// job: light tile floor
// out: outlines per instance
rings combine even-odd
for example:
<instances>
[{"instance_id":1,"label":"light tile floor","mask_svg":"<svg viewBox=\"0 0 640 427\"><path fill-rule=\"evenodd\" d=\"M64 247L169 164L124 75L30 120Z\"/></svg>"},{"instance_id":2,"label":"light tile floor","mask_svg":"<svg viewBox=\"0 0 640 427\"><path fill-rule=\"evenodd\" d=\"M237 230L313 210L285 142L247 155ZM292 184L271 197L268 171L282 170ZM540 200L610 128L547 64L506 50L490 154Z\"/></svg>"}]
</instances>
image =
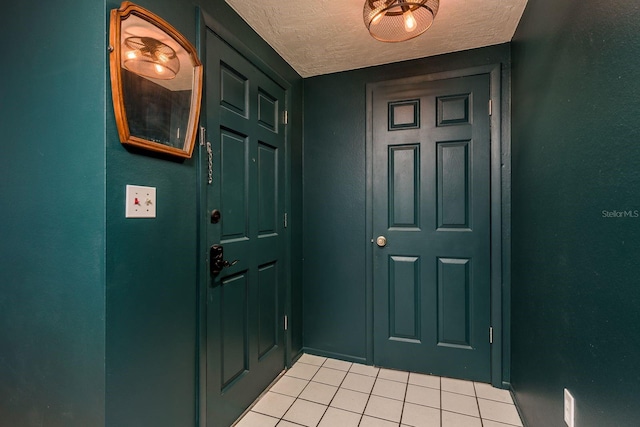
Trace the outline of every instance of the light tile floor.
<instances>
[{"instance_id":1,"label":"light tile floor","mask_svg":"<svg viewBox=\"0 0 640 427\"><path fill-rule=\"evenodd\" d=\"M452 427L510 427L523 425L508 391L494 388L487 384L379 368L304 354L254 405L234 426L239 427Z\"/></svg>"}]
</instances>

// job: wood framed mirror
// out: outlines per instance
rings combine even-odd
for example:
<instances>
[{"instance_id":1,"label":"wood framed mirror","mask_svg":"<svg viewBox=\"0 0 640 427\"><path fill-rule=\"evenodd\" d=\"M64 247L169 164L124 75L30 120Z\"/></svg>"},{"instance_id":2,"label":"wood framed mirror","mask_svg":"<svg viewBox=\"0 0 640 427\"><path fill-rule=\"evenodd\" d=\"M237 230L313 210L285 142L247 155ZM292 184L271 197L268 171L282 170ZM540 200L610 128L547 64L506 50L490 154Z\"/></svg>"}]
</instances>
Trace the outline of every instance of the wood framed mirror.
<instances>
[{"instance_id":1,"label":"wood framed mirror","mask_svg":"<svg viewBox=\"0 0 640 427\"><path fill-rule=\"evenodd\" d=\"M123 144L185 158L191 157L195 143L202 93L203 67L192 44L170 24L151 12L126 0L119 8L111 10L110 23L110 73L115 116L120 140Z\"/></svg>"}]
</instances>

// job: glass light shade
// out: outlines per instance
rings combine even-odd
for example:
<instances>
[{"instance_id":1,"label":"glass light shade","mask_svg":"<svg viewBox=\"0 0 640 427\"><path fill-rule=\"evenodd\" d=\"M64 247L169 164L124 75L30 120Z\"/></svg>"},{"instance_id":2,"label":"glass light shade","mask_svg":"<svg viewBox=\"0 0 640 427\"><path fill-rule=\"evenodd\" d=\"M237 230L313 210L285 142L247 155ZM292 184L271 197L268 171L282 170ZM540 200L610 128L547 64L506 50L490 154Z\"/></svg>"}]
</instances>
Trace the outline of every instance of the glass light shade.
<instances>
[{"instance_id":1,"label":"glass light shade","mask_svg":"<svg viewBox=\"0 0 640 427\"><path fill-rule=\"evenodd\" d=\"M372 37L383 42L400 42L414 38L422 34L431 26L439 8L439 0L365 0L363 14L364 22Z\"/></svg>"}]
</instances>

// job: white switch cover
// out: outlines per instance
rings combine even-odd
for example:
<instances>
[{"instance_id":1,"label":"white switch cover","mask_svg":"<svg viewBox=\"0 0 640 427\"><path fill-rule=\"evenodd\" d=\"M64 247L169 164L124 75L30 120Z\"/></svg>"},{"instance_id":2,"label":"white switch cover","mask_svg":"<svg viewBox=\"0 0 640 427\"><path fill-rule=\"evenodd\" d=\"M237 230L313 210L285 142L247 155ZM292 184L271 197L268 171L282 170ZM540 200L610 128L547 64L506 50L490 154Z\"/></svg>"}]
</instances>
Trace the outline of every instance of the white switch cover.
<instances>
[{"instance_id":1,"label":"white switch cover","mask_svg":"<svg viewBox=\"0 0 640 427\"><path fill-rule=\"evenodd\" d=\"M125 218L156 218L156 188L154 187L139 186L135 185L126 185L126 197Z\"/></svg>"},{"instance_id":2,"label":"white switch cover","mask_svg":"<svg viewBox=\"0 0 640 427\"><path fill-rule=\"evenodd\" d=\"M564 388L564 420L568 427L575 427L575 402L574 398L568 390Z\"/></svg>"}]
</instances>

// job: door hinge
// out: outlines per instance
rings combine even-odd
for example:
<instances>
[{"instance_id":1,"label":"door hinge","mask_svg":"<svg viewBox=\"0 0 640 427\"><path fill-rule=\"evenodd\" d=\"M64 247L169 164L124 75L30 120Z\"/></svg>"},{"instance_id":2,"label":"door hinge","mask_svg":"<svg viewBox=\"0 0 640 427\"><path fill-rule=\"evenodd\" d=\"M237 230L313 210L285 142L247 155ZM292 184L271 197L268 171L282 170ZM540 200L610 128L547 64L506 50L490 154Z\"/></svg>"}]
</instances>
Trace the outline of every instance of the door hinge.
<instances>
[{"instance_id":1,"label":"door hinge","mask_svg":"<svg viewBox=\"0 0 640 427\"><path fill-rule=\"evenodd\" d=\"M489 334L490 344L493 344L493 327L490 327L489 330Z\"/></svg>"},{"instance_id":2,"label":"door hinge","mask_svg":"<svg viewBox=\"0 0 640 427\"><path fill-rule=\"evenodd\" d=\"M284 330L287 331L288 329L288 317L286 314L284 317Z\"/></svg>"},{"instance_id":3,"label":"door hinge","mask_svg":"<svg viewBox=\"0 0 640 427\"><path fill-rule=\"evenodd\" d=\"M284 125L288 125L288 110L284 110L283 113L283 123Z\"/></svg>"},{"instance_id":4,"label":"door hinge","mask_svg":"<svg viewBox=\"0 0 640 427\"><path fill-rule=\"evenodd\" d=\"M288 226L288 213L285 213L284 215L284 219L283 224L284 222L284 228L287 228Z\"/></svg>"},{"instance_id":5,"label":"door hinge","mask_svg":"<svg viewBox=\"0 0 640 427\"><path fill-rule=\"evenodd\" d=\"M492 100L489 100L489 116L492 116Z\"/></svg>"},{"instance_id":6,"label":"door hinge","mask_svg":"<svg viewBox=\"0 0 640 427\"><path fill-rule=\"evenodd\" d=\"M200 139L199 144L200 146L204 146L205 145L206 137L206 128L202 126L200 128Z\"/></svg>"}]
</instances>

